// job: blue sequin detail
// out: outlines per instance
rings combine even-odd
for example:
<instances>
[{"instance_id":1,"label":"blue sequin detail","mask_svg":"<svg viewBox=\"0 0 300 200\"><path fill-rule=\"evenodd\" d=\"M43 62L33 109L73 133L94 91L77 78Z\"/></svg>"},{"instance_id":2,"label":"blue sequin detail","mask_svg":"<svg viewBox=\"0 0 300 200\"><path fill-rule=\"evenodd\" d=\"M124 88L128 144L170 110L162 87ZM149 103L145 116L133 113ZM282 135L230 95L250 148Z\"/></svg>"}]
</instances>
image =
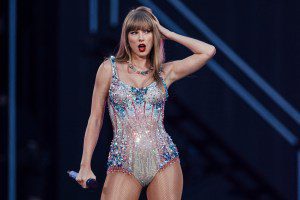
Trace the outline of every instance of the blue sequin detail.
<instances>
[{"instance_id":1,"label":"blue sequin detail","mask_svg":"<svg viewBox=\"0 0 300 200\"><path fill-rule=\"evenodd\" d=\"M162 78L163 87L165 92L162 92L163 88L159 88L155 82L143 88L132 87L119 79L115 63L115 59L112 55L111 60L113 71L112 80L109 91L108 107L111 120L114 129L114 136L110 146L109 156L107 162L107 171L121 170L134 175L139 182L144 186L148 184L152 179L157 171L178 158L179 154L177 149L171 138L164 128L163 121L165 103L168 97L168 87Z\"/></svg>"},{"instance_id":2,"label":"blue sequin detail","mask_svg":"<svg viewBox=\"0 0 300 200\"><path fill-rule=\"evenodd\" d=\"M144 96L147 92L148 88L144 88L140 89L132 87L131 86L131 90L135 95L135 102L138 104L142 104L144 101Z\"/></svg>"}]
</instances>

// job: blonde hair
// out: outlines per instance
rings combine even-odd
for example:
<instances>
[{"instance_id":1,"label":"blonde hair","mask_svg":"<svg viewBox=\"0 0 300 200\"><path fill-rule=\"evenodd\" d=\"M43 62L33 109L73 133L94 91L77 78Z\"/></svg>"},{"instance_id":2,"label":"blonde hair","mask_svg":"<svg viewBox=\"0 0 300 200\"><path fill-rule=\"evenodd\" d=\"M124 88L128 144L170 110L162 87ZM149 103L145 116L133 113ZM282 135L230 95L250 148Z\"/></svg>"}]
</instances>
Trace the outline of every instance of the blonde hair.
<instances>
[{"instance_id":1,"label":"blonde hair","mask_svg":"<svg viewBox=\"0 0 300 200\"><path fill-rule=\"evenodd\" d=\"M131 51L128 40L128 33L131 31L140 29L141 30L145 30L150 29L153 33L153 46L150 52L150 62L154 69L153 79L161 86L162 82L159 76L160 71L162 63L165 61L164 44L162 36L155 22L156 17L153 14L151 9L144 6L140 6L130 11L125 18L122 27L121 37L120 39L119 48L114 60L118 62L125 62L131 59Z\"/></svg>"}]
</instances>

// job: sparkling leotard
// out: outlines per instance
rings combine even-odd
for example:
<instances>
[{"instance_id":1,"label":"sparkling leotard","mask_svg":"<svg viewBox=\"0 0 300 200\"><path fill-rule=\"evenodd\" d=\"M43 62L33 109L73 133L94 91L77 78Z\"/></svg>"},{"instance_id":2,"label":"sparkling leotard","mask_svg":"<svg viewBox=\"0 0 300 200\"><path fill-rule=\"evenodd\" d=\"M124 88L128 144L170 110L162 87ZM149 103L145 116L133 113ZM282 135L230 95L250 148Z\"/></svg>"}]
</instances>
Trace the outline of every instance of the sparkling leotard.
<instances>
[{"instance_id":1,"label":"sparkling leotard","mask_svg":"<svg viewBox=\"0 0 300 200\"><path fill-rule=\"evenodd\" d=\"M139 181L142 186L147 186L154 177L156 173L170 164L176 161L180 161L178 151L176 146L167 132L166 132L163 124L165 103L168 97L168 92L166 84L162 77L161 78L165 89L165 93L160 89L155 81L146 87L140 88L133 87L119 79L114 56L110 56L110 60L112 65L112 79L107 100L110 118L113 126L113 139L111 142L109 154L107 162L107 173L119 171L133 175Z\"/></svg>"}]
</instances>

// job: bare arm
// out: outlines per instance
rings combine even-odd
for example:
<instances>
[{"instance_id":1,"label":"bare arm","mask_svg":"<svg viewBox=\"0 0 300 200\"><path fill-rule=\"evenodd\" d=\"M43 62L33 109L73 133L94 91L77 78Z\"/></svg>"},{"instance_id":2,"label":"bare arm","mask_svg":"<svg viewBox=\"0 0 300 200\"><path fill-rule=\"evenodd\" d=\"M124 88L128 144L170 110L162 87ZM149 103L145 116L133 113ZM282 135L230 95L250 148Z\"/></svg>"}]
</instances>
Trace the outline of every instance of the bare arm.
<instances>
[{"instance_id":1,"label":"bare arm","mask_svg":"<svg viewBox=\"0 0 300 200\"><path fill-rule=\"evenodd\" d=\"M177 34L178 33L171 32L171 33L168 38L183 45L190 49L194 54L185 58L181 60L172 61L164 64L167 72L166 81L168 85L170 85L177 80L178 80L186 76L195 72L201 68L215 55L216 51L215 47L199 40Z\"/></svg>"},{"instance_id":2,"label":"bare arm","mask_svg":"<svg viewBox=\"0 0 300 200\"><path fill-rule=\"evenodd\" d=\"M91 161L93 153L99 137L100 131L102 127L103 122L103 118L105 110L106 101L110 85L111 78L112 72L111 67L108 60L102 63L99 67L96 76L95 81L92 98L91 109L85 133L84 140L82 157L80 166L80 171L78 175L76 180L85 188L86 187L85 182L88 178L96 178L91 170Z\"/></svg>"},{"instance_id":3,"label":"bare arm","mask_svg":"<svg viewBox=\"0 0 300 200\"><path fill-rule=\"evenodd\" d=\"M162 35L169 39L181 44L191 50L194 54L181 60L178 60L165 63L163 67L164 69L164 74L166 82L169 87L173 82L182 78L190 74L195 72L205 65L216 53L216 49L214 46L193 38L185 36L172 32L165 28L161 26L157 19L157 24Z\"/></svg>"}]
</instances>

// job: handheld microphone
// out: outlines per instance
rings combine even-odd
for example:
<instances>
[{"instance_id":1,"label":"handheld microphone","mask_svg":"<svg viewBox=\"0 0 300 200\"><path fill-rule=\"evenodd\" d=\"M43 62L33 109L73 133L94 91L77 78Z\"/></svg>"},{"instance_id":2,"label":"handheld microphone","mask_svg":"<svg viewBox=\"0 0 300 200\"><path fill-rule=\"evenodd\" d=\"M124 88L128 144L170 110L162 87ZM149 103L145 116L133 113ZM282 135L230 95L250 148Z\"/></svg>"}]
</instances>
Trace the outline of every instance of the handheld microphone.
<instances>
[{"instance_id":1,"label":"handheld microphone","mask_svg":"<svg viewBox=\"0 0 300 200\"><path fill-rule=\"evenodd\" d=\"M98 186L98 182L94 179L91 178L86 181L86 185L88 189L96 189ZM76 180L76 178L78 174L77 172L73 171L67 171L67 172L72 179Z\"/></svg>"}]
</instances>

